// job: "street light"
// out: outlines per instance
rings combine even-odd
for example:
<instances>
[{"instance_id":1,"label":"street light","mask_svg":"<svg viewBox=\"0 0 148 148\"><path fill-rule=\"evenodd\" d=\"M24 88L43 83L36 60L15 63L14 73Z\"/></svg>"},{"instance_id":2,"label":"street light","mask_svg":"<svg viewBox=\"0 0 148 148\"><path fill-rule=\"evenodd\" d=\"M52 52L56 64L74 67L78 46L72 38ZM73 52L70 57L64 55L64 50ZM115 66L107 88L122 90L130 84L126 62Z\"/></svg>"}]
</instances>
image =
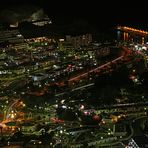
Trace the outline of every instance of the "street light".
<instances>
[{"instance_id":1,"label":"street light","mask_svg":"<svg viewBox=\"0 0 148 148\"><path fill-rule=\"evenodd\" d=\"M61 135L63 132L63 130L60 130Z\"/></svg>"},{"instance_id":2,"label":"street light","mask_svg":"<svg viewBox=\"0 0 148 148\"><path fill-rule=\"evenodd\" d=\"M10 118L13 119L14 119L16 115L17 114L13 112L15 111L11 111L11 113L9 113Z\"/></svg>"}]
</instances>

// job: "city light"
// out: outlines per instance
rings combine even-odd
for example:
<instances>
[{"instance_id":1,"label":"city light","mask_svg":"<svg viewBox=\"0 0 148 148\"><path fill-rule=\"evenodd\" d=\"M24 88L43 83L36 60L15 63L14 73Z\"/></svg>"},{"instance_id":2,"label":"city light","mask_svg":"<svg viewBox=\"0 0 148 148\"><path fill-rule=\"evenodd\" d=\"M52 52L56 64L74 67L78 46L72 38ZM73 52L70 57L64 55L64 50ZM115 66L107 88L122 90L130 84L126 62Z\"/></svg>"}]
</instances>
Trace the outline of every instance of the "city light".
<instances>
[{"instance_id":1,"label":"city light","mask_svg":"<svg viewBox=\"0 0 148 148\"><path fill-rule=\"evenodd\" d=\"M95 29L85 29L87 31L79 30L80 25L76 26L78 30L73 32L74 28L72 23L68 29L66 24L63 30L62 23L58 25L51 22L48 18L37 20L42 13L42 9L38 10L30 15L31 26L37 30L27 29L28 36L24 34L24 31L19 31L20 28L2 30L0 36L0 62L1 66L0 73L0 103L0 135L3 135L0 139L0 147L2 142L11 147L15 142L28 147L35 145L41 147L47 146L48 147L87 147L96 146L100 147L104 146L121 147L131 147L133 144L137 146L135 140L137 129L144 135L148 134L146 124L148 101L147 85L148 81L147 77L148 73L147 61L148 53L146 41L148 36L148 32L146 31L125 26L116 26L117 36L114 38L108 34L104 33L95 32ZM143 129L136 126L143 122ZM18 20L16 20L16 25L18 25ZM22 26L27 25L24 22ZM10 26L14 27L15 23Z\"/></svg>"}]
</instances>

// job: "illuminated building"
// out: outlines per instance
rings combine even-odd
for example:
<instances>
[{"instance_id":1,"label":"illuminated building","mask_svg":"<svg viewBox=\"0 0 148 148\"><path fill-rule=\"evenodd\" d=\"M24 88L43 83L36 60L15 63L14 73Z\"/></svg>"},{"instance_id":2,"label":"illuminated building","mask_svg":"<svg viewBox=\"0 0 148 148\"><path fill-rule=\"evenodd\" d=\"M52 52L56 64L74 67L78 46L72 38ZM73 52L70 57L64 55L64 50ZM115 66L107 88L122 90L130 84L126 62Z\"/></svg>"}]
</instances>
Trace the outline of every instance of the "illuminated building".
<instances>
[{"instance_id":1,"label":"illuminated building","mask_svg":"<svg viewBox=\"0 0 148 148\"><path fill-rule=\"evenodd\" d=\"M6 31L1 31L0 34L0 43L5 42L7 42L11 44L11 43L14 44L12 43L17 43L24 42L24 37L20 34L19 30L8 30Z\"/></svg>"},{"instance_id":2,"label":"illuminated building","mask_svg":"<svg viewBox=\"0 0 148 148\"><path fill-rule=\"evenodd\" d=\"M0 31L0 44L6 46L4 47L8 46L17 50L19 49L23 49L27 47L27 43L25 41L23 35L19 32L20 31L16 29L14 30L10 30Z\"/></svg>"},{"instance_id":3,"label":"illuminated building","mask_svg":"<svg viewBox=\"0 0 148 148\"><path fill-rule=\"evenodd\" d=\"M73 36L67 35L66 37L66 41L70 43L75 47L73 48L80 48L81 47L90 45L90 44L92 41L92 35L90 34L87 34L78 36Z\"/></svg>"},{"instance_id":4,"label":"illuminated building","mask_svg":"<svg viewBox=\"0 0 148 148\"><path fill-rule=\"evenodd\" d=\"M52 20L46 19L42 20L40 20L32 22L32 24L39 26L42 26L53 23L50 21Z\"/></svg>"},{"instance_id":5,"label":"illuminated building","mask_svg":"<svg viewBox=\"0 0 148 148\"><path fill-rule=\"evenodd\" d=\"M133 28L124 26L118 26L116 27L117 31L117 36L118 40L128 41L138 43L145 44L147 42L148 38L148 32L143 30Z\"/></svg>"}]
</instances>

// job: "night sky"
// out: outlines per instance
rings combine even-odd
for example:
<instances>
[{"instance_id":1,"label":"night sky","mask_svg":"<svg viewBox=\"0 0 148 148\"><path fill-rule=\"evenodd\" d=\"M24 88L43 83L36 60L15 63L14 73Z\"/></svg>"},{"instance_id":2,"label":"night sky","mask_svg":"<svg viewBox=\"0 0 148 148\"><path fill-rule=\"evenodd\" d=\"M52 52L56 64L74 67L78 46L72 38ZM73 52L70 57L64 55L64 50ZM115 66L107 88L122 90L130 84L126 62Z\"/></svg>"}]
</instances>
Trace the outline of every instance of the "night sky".
<instances>
[{"instance_id":1,"label":"night sky","mask_svg":"<svg viewBox=\"0 0 148 148\"><path fill-rule=\"evenodd\" d=\"M17 5L17 6L25 4L32 5L36 5L42 7L48 15L54 22L61 23L68 23L74 20L78 20L81 19L86 21L98 27L108 27L113 26L118 24L141 28L147 30L147 25L148 21L147 16L147 11L146 4L137 2L133 2L127 3L129 2L121 0L115 1L111 0L101 0L103 1L97 0L99 1L93 0L74 0L65 1L59 0L14 0L8 1L10 0L5 0L1 6L5 8L10 6L11 5Z\"/></svg>"}]
</instances>

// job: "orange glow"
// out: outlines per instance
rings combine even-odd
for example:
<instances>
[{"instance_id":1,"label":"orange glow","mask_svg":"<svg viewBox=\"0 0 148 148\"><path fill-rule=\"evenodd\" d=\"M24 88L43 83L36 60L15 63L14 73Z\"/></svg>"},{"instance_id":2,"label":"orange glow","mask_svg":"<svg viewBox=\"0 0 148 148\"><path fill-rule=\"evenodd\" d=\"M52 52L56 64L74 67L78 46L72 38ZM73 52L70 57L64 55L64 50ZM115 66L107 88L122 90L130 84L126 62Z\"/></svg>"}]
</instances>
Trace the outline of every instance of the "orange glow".
<instances>
[{"instance_id":1,"label":"orange glow","mask_svg":"<svg viewBox=\"0 0 148 148\"><path fill-rule=\"evenodd\" d=\"M64 120L61 120L57 118L50 118L51 121L55 123L64 123Z\"/></svg>"},{"instance_id":2,"label":"orange glow","mask_svg":"<svg viewBox=\"0 0 148 148\"><path fill-rule=\"evenodd\" d=\"M125 31L131 31L137 33L143 34L144 35L148 35L148 32L143 30L135 29L130 27L122 26L117 26L117 29Z\"/></svg>"}]
</instances>

